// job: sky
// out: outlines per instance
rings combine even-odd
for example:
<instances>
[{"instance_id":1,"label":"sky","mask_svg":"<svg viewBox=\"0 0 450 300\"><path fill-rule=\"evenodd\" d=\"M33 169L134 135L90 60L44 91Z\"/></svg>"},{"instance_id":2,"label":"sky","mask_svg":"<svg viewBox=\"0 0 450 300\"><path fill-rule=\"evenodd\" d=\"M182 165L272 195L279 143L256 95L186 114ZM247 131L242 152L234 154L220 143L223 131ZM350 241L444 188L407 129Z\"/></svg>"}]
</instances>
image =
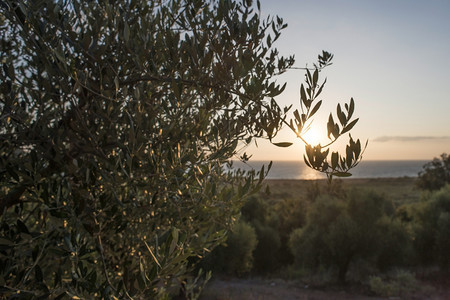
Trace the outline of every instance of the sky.
<instances>
[{"instance_id":1,"label":"sky","mask_svg":"<svg viewBox=\"0 0 450 300\"><path fill-rule=\"evenodd\" d=\"M261 0L262 16L279 15L288 25L275 45L282 55L295 55L297 67L304 67L317 61L317 55L325 50L334 54L333 65L321 72L322 79L327 78L327 83L322 94L323 103L320 112L315 116L312 126L323 138L322 143L326 142L326 123L330 112L335 113L337 103L346 103L353 97L356 105L355 115L361 119L351 132L353 139L359 138L363 144L368 140L368 146L364 154L364 160L429 160L445 152L450 154L450 1L442 0L415 1L411 0L325 0L279 1ZM247 154L253 154L252 160L302 160L304 145L286 127L274 142L295 142L290 148L279 148L263 140L257 140L258 147L253 145L246 149ZM304 70L291 70L277 78L278 83L288 82L285 92L276 99L281 106L293 104L293 109L299 108L299 88L304 79ZM342 151L348 139L347 134L332 150Z\"/></svg>"}]
</instances>

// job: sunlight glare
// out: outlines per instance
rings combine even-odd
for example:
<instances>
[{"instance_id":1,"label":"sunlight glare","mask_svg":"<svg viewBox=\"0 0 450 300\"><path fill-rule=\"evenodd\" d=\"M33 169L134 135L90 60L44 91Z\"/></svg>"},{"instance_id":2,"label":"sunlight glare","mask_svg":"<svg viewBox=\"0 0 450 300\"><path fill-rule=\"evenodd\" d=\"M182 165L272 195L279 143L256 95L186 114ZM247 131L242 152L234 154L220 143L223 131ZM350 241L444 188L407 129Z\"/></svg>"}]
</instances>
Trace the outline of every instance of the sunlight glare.
<instances>
[{"instance_id":1,"label":"sunlight glare","mask_svg":"<svg viewBox=\"0 0 450 300\"><path fill-rule=\"evenodd\" d=\"M315 127L311 127L307 132L303 134L303 138L311 145L313 146L317 145L322 142L323 137L320 131Z\"/></svg>"}]
</instances>

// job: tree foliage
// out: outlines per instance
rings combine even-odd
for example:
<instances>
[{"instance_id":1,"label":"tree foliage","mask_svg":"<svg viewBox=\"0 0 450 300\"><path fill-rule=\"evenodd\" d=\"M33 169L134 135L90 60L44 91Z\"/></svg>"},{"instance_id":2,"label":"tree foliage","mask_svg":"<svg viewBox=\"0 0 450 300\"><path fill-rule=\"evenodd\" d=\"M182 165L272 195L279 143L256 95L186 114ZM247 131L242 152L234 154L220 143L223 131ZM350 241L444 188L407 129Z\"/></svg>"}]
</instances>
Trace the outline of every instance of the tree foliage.
<instances>
[{"instance_id":1,"label":"tree foliage","mask_svg":"<svg viewBox=\"0 0 450 300\"><path fill-rule=\"evenodd\" d=\"M439 160L439 158L435 158L431 161L427 163L423 166L423 170L419 174L417 184L419 188L432 191L433 190L438 190L445 186L446 184L450 183L450 156L445 153L442 153Z\"/></svg>"},{"instance_id":2,"label":"tree foliage","mask_svg":"<svg viewBox=\"0 0 450 300\"><path fill-rule=\"evenodd\" d=\"M184 283L190 267L189 258L201 256L224 240L226 228L230 228L245 196L258 188L267 171L245 173L224 171L223 164L236 154L241 144L266 135L267 127L272 137L279 130L284 112L273 99L285 89L272 79L293 64L293 57L283 58L272 45L286 25L281 18L260 19L259 4L251 6L251 1L68 1L41 0L37 1L1 1L0 142L0 159L1 263L0 284L7 295L19 293L24 297L90 297L149 298L168 293Z\"/></svg>"}]
</instances>

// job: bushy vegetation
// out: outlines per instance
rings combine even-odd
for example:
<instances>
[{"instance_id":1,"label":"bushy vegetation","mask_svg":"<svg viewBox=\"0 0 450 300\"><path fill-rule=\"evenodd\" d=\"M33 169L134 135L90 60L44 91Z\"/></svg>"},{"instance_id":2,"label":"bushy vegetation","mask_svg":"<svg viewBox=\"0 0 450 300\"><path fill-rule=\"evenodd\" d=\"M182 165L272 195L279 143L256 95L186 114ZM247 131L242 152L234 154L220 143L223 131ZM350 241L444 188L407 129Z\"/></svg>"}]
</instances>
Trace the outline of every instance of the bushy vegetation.
<instances>
[{"instance_id":1,"label":"bushy vegetation","mask_svg":"<svg viewBox=\"0 0 450 300\"><path fill-rule=\"evenodd\" d=\"M413 274L407 271L397 270L393 272L393 275L389 274L383 278L379 276L370 276L369 283L370 289L374 294L385 297L407 297L412 295L421 289L421 287Z\"/></svg>"},{"instance_id":2,"label":"bushy vegetation","mask_svg":"<svg viewBox=\"0 0 450 300\"><path fill-rule=\"evenodd\" d=\"M442 269L448 271L449 267L450 254L450 224L449 220L450 208L450 185L446 185L440 190L426 195L424 200L421 202L404 206L402 210L407 212L403 214L405 224L409 226L413 236L414 241L415 263L422 266L433 264L437 264Z\"/></svg>"},{"instance_id":3,"label":"bushy vegetation","mask_svg":"<svg viewBox=\"0 0 450 300\"><path fill-rule=\"evenodd\" d=\"M423 166L423 170L419 174L417 182L417 186L422 189L433 191L434 190L438 190L445 185L450 183L450 156L443 152L439 158L435 158L431 161L427 163Z\"/></svg>"},{"instance_id":4,"label":"bushy vegetation","mask_svg":"<svg viewBox=\"0 0 450 300\"><path fill-rule=\"evenodd\" d=\"M228 236L226 244L219 246L201 262L201 266L216 273L220 273L230 275L241 276L249 273L253 266L254 257L253 254L258 242L257 236L253 227L243 221L238 221L233 227Z\"/></svg>"},{"instance_id":5,"label":"bushy vegetation","mask_svg":"<svg viewBox=\"0 0 450 300\"><path fill-rule=\"evenodd\" d=\"M304 279L317 282L317 276L322 277L322 282L356 282L367 285L375 294L386 296L406 295L416 290L415 283L415 270L427 268L431 270L438 268L441 272L448 272L449 267L450 239L449 223L450 209L450 185L445 186L441 190L426 194L421 201L411 203L405 198L405 204L396 207L387 195L364 189L347 190L342 183L336 182L334 188L324 188L316 185L312 194L309 189L296 196L291 195L287 198L281 193L278 198L261 193L253 197L243 206L241 218L254 228L258 245L253 252L253 265L249 274L263 276L276 274L281 277L300 276Z\"/></svg>"},{"instance_id":6,"label":"bushy vegetation","mask_svg":"<svg viewBox=\"0 0 450 300\"><path fill-rule=\"evenodd\" d=\"M295 258L296 264L300 267L316 270L320 268L334 268L340 281L345 281L347 272L353 263L363 261L370 262L379 269L385 269L402 263L401 257L407 256L405 252L408 247L408 241L406 229L391 219L394 212L392 204L384 198L372 192L354 192L344 199L337 199L329 196L320 198L311 206L306 226L293 232L290 238L290 248ZM395 257L391 257L388 253L393 253Z\"/></svg>"}]
</instances>

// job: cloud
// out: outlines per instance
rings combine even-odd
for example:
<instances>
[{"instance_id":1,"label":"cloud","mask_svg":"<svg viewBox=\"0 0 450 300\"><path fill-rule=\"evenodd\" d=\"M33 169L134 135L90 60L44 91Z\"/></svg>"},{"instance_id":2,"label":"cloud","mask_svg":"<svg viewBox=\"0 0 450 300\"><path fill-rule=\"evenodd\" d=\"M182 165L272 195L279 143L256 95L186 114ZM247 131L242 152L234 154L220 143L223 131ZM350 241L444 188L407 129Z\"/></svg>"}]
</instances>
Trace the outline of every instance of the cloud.
<instances>
[{"instance_id":1,"label":"cloud","mask_svg":"<svg viewBox=\"0 0 450 300\"><path fill-rule=\"evenodd\" d=\"M400 142L413 142L417 141L434 140L450 140L450 136L382 136L374 139L373 141L378 142L389 142L393 141Z\"/></svg>"}]
</instances>

